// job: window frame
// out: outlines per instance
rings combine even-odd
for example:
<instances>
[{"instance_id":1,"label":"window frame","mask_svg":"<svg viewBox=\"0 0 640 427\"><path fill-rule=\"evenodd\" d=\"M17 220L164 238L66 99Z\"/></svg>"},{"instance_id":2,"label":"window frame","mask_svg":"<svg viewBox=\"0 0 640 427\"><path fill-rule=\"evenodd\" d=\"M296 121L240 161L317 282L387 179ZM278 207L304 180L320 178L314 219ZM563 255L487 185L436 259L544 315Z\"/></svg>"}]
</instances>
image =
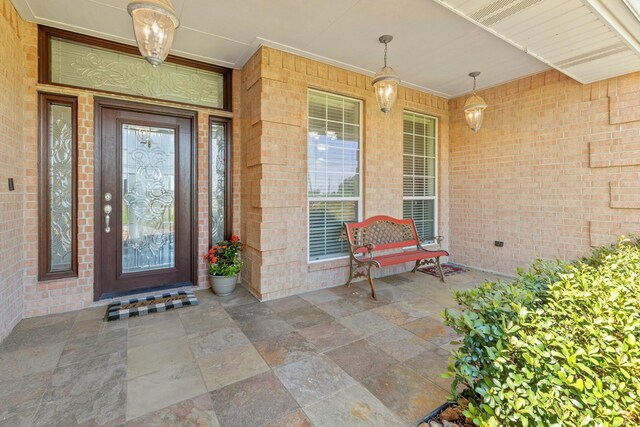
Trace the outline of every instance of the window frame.
<instances>
[{"instance_id":1,"label":"window frame","mask_svg":"<svg viewBox=\"0 0 640 427\"><path fill-rule=\"evenodd\" d=\"M439 193L439 119L438 117L406 109L403 112L403 139L404 137L404 117L405 113L408 113L434 120L435 136L433 137L434 141L434 157L435 161L434 176L434 196L405 196L403 187L403 205L406 200L434 200L434 217L433 236L418 236L418 238L431 237L438 236L438 227L439 223L438 219L439 205L438 201ZM420 243L434 244L435 240L425 240ZM404 143L403 145L402 155L404 160ZM402 177L404 180L404 165L403 167ZM432 138L426 136L425 134L425 138ZM424 175L425 179L428 175ZM425 153L427 152L425 146Z\"/></svg>"},{"instance_id":2,"label":"window frame","mask_svg":"<svg viewBox=\"0 0 640 427\"><path fill-rule=\"evenodd\" d=\"M39 92L38 97L39 122L38 149L38 237L38 281L62 279L78 277L78 227L77 220L78 198L78 145L77 140L78 132L77 119L78 101L76 96ZM50 123L49 111L51 105L59 105L71 107L72 123L72 159L71 172L72 178L71 191L71 265L68 270L51 271L51 217L49 189L50 183L49 171L50 165L49 153L51 145L48 131Z\"/></svg>"},{"instance_id":3,"label":"window frame","mask_svg":"<svg viewBox=\"0 0 640 427\"><path fill-rule=\"evenodd\" d=\"M364 138L364 101L360 99L320 89L310 88L307 89L306 116L306 145L307 149L306 164L306 178L308 179L309 175L308 158L309 158L308 151L309 145L308 141L309 129L309 109L310 95L312 92L339 97L358 102L359 106L359 123L358 168L359 172L358 187L358 197L310 197L307 185L305 191L306 195L307 249L307 264L314 264L344 259L350 257L348 252L343 255L335 256L319 259L311 259L311 253L310 248L311 244L310 209L310 203L315 202L357 202L357 221L362 221L364 211L363 206L364 202L363 185L364 165L363 160Z\"/></svg>"},{"instance_id":4,"label":"window frame","mask_svg":"<svg viewBox=\"0 0 640 427\"><path fill-rule=\"evenodd\" d=\"M232 119L228 118L210 115L208 121L208 131L209 135L208 140L208 200L208 234L209 248L218 242L212 242L212 211L211 213L213 183L211 178L213 168L211 152L213 144L213 138L211 128L213 124L221 124L225 126L225 166L224 177L225 181L224 196L224 239L230 239L232 231L232 226L233 220L232 215L233 209L231 205L233 200L232 193Z\"/></svg>"}]
</instances>

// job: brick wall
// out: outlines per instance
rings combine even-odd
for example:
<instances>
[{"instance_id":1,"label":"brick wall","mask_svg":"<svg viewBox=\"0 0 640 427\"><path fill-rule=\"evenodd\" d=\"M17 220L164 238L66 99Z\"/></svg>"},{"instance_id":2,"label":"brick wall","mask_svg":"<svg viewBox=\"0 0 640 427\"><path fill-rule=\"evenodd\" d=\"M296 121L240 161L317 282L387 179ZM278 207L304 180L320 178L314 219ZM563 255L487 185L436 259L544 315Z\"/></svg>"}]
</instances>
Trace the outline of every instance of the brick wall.
<instances>
[{"instance_id":1,"label":"brick wall","mask_svg":"<svg viewBox=\"0 0 640 427\"><path fill-rule=\"evenodd\" d=\"M22 259L24 226L22 212L24 208L25 174L21 164L24 151L23 110L23 81L24 57L22 47L23 28L21 20L9 0L0 0L0 89L0 153L0 342L23 316ZM13 178L15 183L15 191L8 192L8 178Z\"/></svg>"},{"instance_id":2,"label":"brick wall","mask_svg":"<svg viewBox=\"0 0 640 427\"><path fill-rule=\"evenodd\" d=\"M406 109L439 117L439 197L439 233L448 235L448 140L449 102L442 98L406 88L400 89L397 103L390 114L385 115L379 111L369 77L269 48L262 47L243 68L241 93L243 116L242 200L243 232L247 245L246 257L247 267L243 275L244 284L261 298L270 299L314 289L345 283L347 276L347 259L308 264L307 239L308 225L306 183L307 161L307 90L312 88L360 99L364 103L363 190L364 218L380 214L402 217L402 111ZM406 265L392 271L406 270ZM386 270L380 274L388 274L393 270Z\"/></svg>"},{"instance_id":3,"label":"brick wall","mask_svg":"<svg viewBox=\"0 0 640 427\"><path fill-rule=\"evenodd\" d=\"M479 92L489 105L482 129L475 134L467 128L461 111L465 96L451 101L450 154L451 203L451 247L453 259L457 262L513 275L515 267L527 266L535 257L571 259L587 253L591 246L610 244L621 234L640 233L640 115L640 72L588 85L583 85L555 71L549 71ZM494 247L494 240L505 241L504 248Z\"/></svg>"}]
</instances>

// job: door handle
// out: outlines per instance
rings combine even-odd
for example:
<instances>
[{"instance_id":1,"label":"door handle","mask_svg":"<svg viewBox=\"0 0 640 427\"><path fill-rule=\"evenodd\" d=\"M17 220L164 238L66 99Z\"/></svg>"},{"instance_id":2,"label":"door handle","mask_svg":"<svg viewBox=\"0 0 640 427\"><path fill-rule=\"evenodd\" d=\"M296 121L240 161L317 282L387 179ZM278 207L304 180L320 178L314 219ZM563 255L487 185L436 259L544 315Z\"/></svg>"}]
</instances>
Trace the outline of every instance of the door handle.
<instances>
[{"instance_id":1,"label":"door handle","mask_svg":"<svg viewBox=\"0 0 640 427\"><path fill-rule=\"evenodd\" d=\"M110 231L110 214L112 210L112 209L111 205L107 204L104 206L105 220L105 227L104 231L107 233L111 232Z\"/></svg>"}]
</instances>

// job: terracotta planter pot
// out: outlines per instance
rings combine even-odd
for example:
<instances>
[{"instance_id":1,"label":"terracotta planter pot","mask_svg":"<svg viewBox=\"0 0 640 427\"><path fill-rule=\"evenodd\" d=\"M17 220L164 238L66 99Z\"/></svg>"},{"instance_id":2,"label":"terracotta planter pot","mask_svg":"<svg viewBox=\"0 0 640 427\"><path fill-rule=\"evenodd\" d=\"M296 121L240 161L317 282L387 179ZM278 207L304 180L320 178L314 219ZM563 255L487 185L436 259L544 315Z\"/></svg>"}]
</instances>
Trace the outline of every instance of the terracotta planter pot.
<instances>
[{"instance_id":1,"label":"terracotta planter pot","mask_svg":"<svg viewBox=\"0 0 640 427\"><path fill-rule=\"evenodd\" d=\"M216 295L221 296L227 295L232 293L236 286L238 275L228 277L224 276L217 276L209 275L209 282L211 286L212 290Z\"/></svg>"}]
</instances>

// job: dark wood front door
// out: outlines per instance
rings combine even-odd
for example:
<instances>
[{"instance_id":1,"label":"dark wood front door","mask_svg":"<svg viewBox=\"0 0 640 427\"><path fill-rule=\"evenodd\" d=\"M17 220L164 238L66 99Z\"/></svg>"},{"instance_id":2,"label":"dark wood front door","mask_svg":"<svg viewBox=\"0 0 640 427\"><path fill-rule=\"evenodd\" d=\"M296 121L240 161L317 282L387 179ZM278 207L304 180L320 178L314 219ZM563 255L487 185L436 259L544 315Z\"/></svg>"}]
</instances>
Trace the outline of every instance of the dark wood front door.
<instances>
[{"instance_id":1,"label":"dark wood front door","mask_svg":"<svg viewBox=\"0 0 640 427\"><path fill-rule=\"evenodd\" d=\"M95 299L155 288L193 284L194 272L194 225L195 179L193 174L195 114L184 111L109 100L97 100L95 109L96 119L96 196Z\"/></svg>"}]
</instances>

